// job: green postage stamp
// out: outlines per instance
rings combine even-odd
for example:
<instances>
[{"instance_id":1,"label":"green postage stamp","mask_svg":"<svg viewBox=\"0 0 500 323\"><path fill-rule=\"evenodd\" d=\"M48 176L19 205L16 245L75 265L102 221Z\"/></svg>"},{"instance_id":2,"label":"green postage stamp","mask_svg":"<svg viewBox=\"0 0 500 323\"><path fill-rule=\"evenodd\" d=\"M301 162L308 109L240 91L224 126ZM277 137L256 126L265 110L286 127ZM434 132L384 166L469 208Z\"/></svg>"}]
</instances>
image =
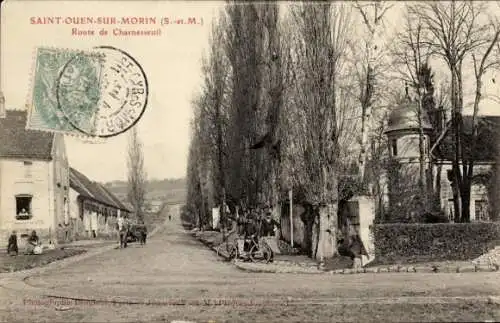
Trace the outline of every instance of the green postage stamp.
<instances>
[{"instance_id":1,"label":"green postage stamp","mask_svg":"<svg viewBox=\"0 0 500 323\"><path fill-rule=\"evenodd\" d=\"M47 131L60 132L72 135L95 138L102 138L114 136L124 132L133 126L143 114L147 103L148 93L147 78L142 68L134 58L122 50L107 46L101 46L89 51L79 51L68 49L40 48L36 50L27 128Z\"/></svg>"},{"instance_id":2,"label":"green postage stamp","mask_svg":"<svg viewBox=\"0 0 500 323\"><path fill-rule=\"evenodd\" d=\"M36 52L34 71L32 85L31 101L29 105L30 110L27 127L33 129L60 132L76 135L88 135L92 136L95 131L94 121L101 95L101 78L103 63L103 57L97 53L91 53L66 49L38 48ZM77 113L80 119L81 130L74 126L68 119L67 112Z\"/></svg>"}]
</instances>

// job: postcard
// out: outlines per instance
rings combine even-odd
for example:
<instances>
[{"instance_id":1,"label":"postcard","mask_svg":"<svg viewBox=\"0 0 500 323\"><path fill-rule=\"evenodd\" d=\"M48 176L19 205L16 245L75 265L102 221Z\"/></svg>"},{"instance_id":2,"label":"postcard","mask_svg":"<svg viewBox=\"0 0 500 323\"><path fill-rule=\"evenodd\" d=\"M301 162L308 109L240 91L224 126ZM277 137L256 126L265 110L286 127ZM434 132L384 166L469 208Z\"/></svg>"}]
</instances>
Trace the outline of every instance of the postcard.
<instances>
[{"instance_id":1,"label":"postcard","mask_svg":"<svg viewBox=\"0 0 500 323\"><path fill-rule=\"evenodd\" d=\"M6 0L1 3L0 36L0 309L0 322L303 322L500 321L500 161L500 87L500 5L493 1L292 1Z\"/></svg>"}]
</instances>

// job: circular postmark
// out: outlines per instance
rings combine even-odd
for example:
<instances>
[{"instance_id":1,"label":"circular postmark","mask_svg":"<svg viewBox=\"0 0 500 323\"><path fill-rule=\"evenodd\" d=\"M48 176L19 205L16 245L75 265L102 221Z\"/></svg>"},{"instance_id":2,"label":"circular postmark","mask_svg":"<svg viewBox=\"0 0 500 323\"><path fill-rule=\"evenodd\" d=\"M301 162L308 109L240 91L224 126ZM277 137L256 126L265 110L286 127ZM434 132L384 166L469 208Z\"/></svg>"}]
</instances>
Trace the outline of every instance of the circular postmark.
<instances>
[{"instance_id":1,"label":"circular postmark","mask_svg":"<svg viewBox=\"0 0 500 323\"><path fill-rule=\"evenodd\" d=\"M142 116L147 105L148 97L148 85L147 78L140 64L130 55L124 51L110 46L99 46L94 49L100 54L95 56L82 54L74 57L67 63L61 72L57 89L57 97L60 108L73 127L88 135L96 137L109 137L118 135L126 131L136 124Z\"/></svg>"}]
</instances>

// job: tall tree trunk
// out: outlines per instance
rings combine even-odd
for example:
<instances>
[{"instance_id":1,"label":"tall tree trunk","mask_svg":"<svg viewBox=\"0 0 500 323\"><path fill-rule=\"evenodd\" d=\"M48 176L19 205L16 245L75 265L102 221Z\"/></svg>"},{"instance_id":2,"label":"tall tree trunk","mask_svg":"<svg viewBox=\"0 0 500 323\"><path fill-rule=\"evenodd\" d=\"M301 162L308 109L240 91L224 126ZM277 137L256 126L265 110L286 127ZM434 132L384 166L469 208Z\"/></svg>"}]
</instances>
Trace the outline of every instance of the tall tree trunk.
<instances>
[{"instance_id":1,"label":"tall tree trunk","mask_svg":"<svg viewBox=\"0 0 500 323\"><path fill-rule=\"evenodd\" d=\"M319 221L319 232L318 239L319 237L318 250L316 256L316 260L322 260L330 258L337 254L336 239L336 227L335 223L337 222L337 204L329 204L325 205L321 205L318 207Z\"/></svg>"},{"instance_id":2,"label":"tall tree trunk","mask_svg":"<svg viewBox=\"0 0 500 323\"><path fill-rule=\"evenodd\" d=\"M423 114L422 101L422 96L423 95L419 94L418 111L419 137L419 185L421 197L423 202L422 205L422 209L417 211L421 213L427 210L429 205L429 201L427 191L427 187L425 169L426 166L424 141L425 139L423 128L423 119L422 112ZM421 92L420 88L418 92Z\"/></svg>"},{"instance_id":3,"label":"tall tree trunk","mask_svg":"<svg viewBox=\"0 0 500 323\"><path fill-rule=\"evenodd\" d=\"M311 237L312 235L311 248L311 256L316 259L317 259L318 250L320 239L320 228L318 211L317 209L313 207L312 210L312 218L313 216L312 224Z\"/></svg>"},{"instance_id":4,"label":"tall tree trunk","mask_svg":"<svg viewBox=\"0 0 500 323\"><path fill-rule=\"evenodd\" d=\"M442 171L442 165L438 165L436 170L435 181L435 187L434 192L436 204L439 208L439 211L442 207L441 202L441 189L442 185L441 181Z\"/></svg>"},{"instance_id":5,"label":"tall tree trunk","mask_svg":"<svg viewBox=\"0 0 500 323\"><path fill-rule=\"evenodd\" d=\"M451 96L453 120L452 119L453 126L454 142L455 154L452 162L453 180L452 184L453 188L454 205L455 213L455 222L460 222L462 211L462 206L460 190L462 186L462 174L460 168L460 161L462 156L461 137L461 113L459 105L459 94L458 77L456 71L456 66L452 66L452 75L451 88L452 96Z\"/></svg>"},{"instance_id":6,"label":"tall tree trunk","mask_svg":"<svg viewBox=\"0 0 500 323\"><path fill-rule=\"evenodd\" d=\"M465 223L470 222L470 208L471 190L473 167L473 162L470 160L469 164L464 167L464 171L467 171L463 177L463 181L462 185L460 192L461 192L462 212L460 222Z\"/></svg>"},{"instance_id":7,"label":"tall tree trunk","mask_svg":"<svg viewBox=\"0 0 500 323\"><path fill-rule=\"evenodd\" d=\"M460 221L462 223L466 223L470 222L470 189L464 187L461 192L462 198L461 196L462 206L462 215Z\"/></svg>"},{"instance_id":8,"label":"tall tree trunk","mask_svg":"<svg viewBox=\"0 0 500 323\"><path fill-rule=\"evenodd\" d=\"M266 60L270 60L269 84L270 103L268 107L267 116L267 120L270 138L270 145L268 145L268 155L271 167L269 175L270 189L270 197L268 197L268 201L274 210L279 210L279 202L280 187L279 183L280 157L280 152L279 141L281 108L283 97L283 82L281 70L282 68L282 60L280 48L280 34L278 29L279 7L275 4L271 4L269 8L265 8L265 21L269 36L269 48Z\"/></svg>"},{"instance_id":9,"label":"tall tree trunk","mask_svg":"<svg viewBox=\"0 0 500 323\"><path fill-rule=\"evenodd\" d=\"M304 211L301 216L301 219L304 224L304 244L302 247L302 249L307 251L308 256L313 257L314 257L313 246L313 240L316 239L313 235L314 234L313 230L314 224L314 214L309 204L304 206Z\"/></svg>"}]
</instances>

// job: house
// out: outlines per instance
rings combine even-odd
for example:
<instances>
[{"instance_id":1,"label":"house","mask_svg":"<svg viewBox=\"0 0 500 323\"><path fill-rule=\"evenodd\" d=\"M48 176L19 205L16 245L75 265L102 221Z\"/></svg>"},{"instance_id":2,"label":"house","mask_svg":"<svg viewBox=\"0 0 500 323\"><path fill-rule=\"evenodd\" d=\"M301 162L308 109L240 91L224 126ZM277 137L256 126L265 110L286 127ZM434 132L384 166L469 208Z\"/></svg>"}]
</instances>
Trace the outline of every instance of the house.
<instances>
[{"instance_id":1,"label":"house","mask_svg":"<svg viewBox=\"0 0 500 323\"><path fill-rule=\"evenodd\" d=\"M478 124L478 134L476 144L472 144L473 140L472 133L472 116L464 116L463 121L464 134L461 139L465 142L465 148L464 155L474 160L474 170L472 180L470 207L471 221L492 221L497 220L497 216L493 213L492 204L490 200L493 194L491 183L498 156L499 133L500 127L500 116L480 116ZM441 185L440 195L441 205L443 209L450 219L454 219L453 197L453 193L450 180L452 167L453 153L454 155L452 134L451 130L437 146L433 156L436 165L442 168L440 181Z\"/></svg>"},{"instance_id":2,"label":"house","mask_svg":"<svg viewBox=\"0 0 500 323\"><path fill-rule=\"evenodd\" d=\"M66 225L69 193L69 169L63 134L59 134L26 129L27 111L7 110L4 118L0 118L0 240L5 241L12 230L16 230L19 237L26 237L35 229L44 244L50 241L55 243L64 241L65 237L57 228ZM25 239L20 239L21 246Z\"/></svg>"},{"instance_id":3,"label":"house","mask_svg":"<svg viewBox=\"0 0 500 323\"><path fill-rule=\"evenodd\" d=\"M419 177L420 161L419 135L420 129L417 116L418 109L416 101L408 100L392 111L388 119L388 127L385 133L388 139L390 157L395 164L388 171L388 186L389 203L394 213L403 213L403 209L414 208L413 202L416 196L420 195L417 182ZM477 142L473 146L472 125L472 116L463 115L463 133L461 137L466 143L464 154L468 158L474 160L473 179L471 187L471 194L470 207L471 221L487 221L494 220L490 211L488 184L496 163L500 124L500 117L494 116L479 116ZM425 184L437 189L439 203L443 212L450 220L454 220L454 200L451 179L452 163L455 153L453 133L445 125L443 111L423 111L422 118L423 146L426 178L428 182ZM436 128L445 129L436 132Z\"/></svg>"},{"instance_id":4,"label":"house","mask_svg":"<svg viewBox=\"0 0 500 323\"><path fill-rule=\"evenodd\" d=\"M73 239L89 239L100 237L113 237L116 233L115 228L118 217L128 217L131 212L130 208L126 206L113 194L101 184L90 180L85 175L73 168L70 168L70 178L69 211L72 231L70 233Z\"/></svg>"}]
</instances>

